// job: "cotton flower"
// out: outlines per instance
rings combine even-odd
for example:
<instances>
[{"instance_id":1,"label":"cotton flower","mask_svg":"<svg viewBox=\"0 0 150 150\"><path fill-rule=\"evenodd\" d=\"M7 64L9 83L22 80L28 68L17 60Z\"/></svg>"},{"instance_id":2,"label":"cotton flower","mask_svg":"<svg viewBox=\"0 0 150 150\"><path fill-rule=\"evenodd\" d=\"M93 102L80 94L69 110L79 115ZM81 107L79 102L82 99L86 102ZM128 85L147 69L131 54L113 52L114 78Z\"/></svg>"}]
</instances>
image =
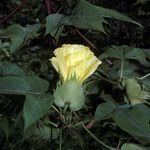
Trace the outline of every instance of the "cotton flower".
<instances>
[{"instance_id":1,"label":"cotton flower","mask_svg":"<svg viewBox=\"0 0 150 150\"><path fill-rule=\"evenodd\" d=\"M93 52L87 47L83 45L73 44L63 44L62 47L55 49L54 54L56 56L50 59L52 63L52 64L56 70L60 75L60 78L64 81L68 80L75 77L80 83L81 83L91 75L97 68L102 62L96 57L95 57Z\"/></svg>"}]
</instances>

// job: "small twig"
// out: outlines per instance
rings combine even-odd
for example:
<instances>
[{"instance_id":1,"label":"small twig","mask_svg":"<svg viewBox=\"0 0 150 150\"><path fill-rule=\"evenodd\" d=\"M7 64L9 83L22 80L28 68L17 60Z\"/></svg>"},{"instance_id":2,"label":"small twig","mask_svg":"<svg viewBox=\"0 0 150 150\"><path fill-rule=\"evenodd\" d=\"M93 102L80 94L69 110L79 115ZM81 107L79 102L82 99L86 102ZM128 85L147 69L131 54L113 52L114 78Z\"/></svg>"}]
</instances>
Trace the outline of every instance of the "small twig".
<instances>
[{"instance_id":1,"label":"small twig","mask_svg":"<svg viewBox=\"0 0 150 150\"><path fill-rule=\"evenodd\" d=\"M0 24L1 24L10 18L23 6L27 1L28 0L23 0L23 2L15 9L5 18L0 22Z\"/></svg>"},{"instance_id":2,"label":"small twig","mask_svg":"<svg viewBox=\"0 0 150 150\"><path fill-rule=\"evenodd\" d=\"M52 11L51 8L49 1L50 0L45 0L45 3L47 8L48 14L51 14Z\"/></svg>"},{"instance_id":3,"label":"small twig","mask_svg":"<svg viewBox=\"0 0 150 150\"><path fill-rule=\"evenodd\" d=\"M61 113L56 107L52 105L52 107L63 119L64 117Z\"/></svg>"},{"instance_id":4,"label":"small twig","mask_svg":"<svg viewBox=\"0 0 150 150\"><path fill-rule=\"evenodd\" d=\"M79 30L75 29L74 29L78 35L84 39L91 47L99 52L98 48L90 41L88 40L90 39L86 39L88 38L84 36Z\"/></svg>"},{"instance_id":5,"label":"small twig","mask_svg":"<svg viewBox=\"0 0 150 150\"><path fill-rule=\"evenodd\" d=\"M149 75L150 77L150 73L147 74L140 78L140 80L142 80L148 77Z\"/></svg>"},{"instance_id":6,"label":"small twig","mask_svg":"<svg viewBox=\"0 0 150 150\"><path fill-rule=\"evenodd\" d=\"M81 124L82 126L89 135L95 139L98 143L102 145L106 148L110 150L114 150L116 149L107 145L102 141L99 139L89 130L87 128L82 122ZM76 112L73 112L77 119L80 119L78 115L77 116Z\"/></svg>"},{"instance_id":7,"label":"small twig","mask_svg":"<svg viewBox=\"0 0 150 150\"><path fill-rule=\"evenodd\" d=\"M98 76L100 77L95 80L90 81L85 85L88 86L96 81L97 82L101 80L103 80L111 84L115 85L119 84L118 83L109 79L105 78L101 76Z\"/></svg>"},{"instance_id":8,"label":"small twig","mask_svg":"<svg viewBox=\"0 0 150 150\"><path fill-rule=\"evenodd\" d=\"M119 82L121 82L123 77L123 73L124 65L124 60L122 59L121 65L121 69Z\"/></svg>"},{"instance_id":9,"label":"small twig","mask_svg":"<svg viewBox=\"0 0 150 150\"><path fill-rule=\"evenodd\" d=\"M67 0L65 3L64 1L64 3L59 9L57 12L58 13L60 13L63 8L65 7L68 2Z\"/></svg>"},{"instance_id":10,"label":"small twig","mask_svg":"<svg viewBox=\"0 0 150 150\"><path fill-rule=\"evenodd\" d=\"M99 51L99 49L86 37L78 30L76 29L74 29L76 33L86 41L93 49L97 50L98 53ZM106 60L110 66L111 64L112 66L112 62L110 60L106 59Z\"/></svg>"}]
</instances>

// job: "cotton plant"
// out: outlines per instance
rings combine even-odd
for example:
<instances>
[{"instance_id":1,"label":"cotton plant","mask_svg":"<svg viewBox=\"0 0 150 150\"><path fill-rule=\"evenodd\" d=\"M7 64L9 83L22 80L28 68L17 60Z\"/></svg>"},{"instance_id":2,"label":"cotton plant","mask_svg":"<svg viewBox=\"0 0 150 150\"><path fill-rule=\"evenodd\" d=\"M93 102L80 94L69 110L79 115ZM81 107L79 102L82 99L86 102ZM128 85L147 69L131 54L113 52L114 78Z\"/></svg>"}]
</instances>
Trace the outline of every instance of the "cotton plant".
<instances>
[{"instance_id":1,"label":"cotton plant","mask_svg":"<svg viewBox=\"0 0 150 150\"><path fill-rule=\"evenodd\" d=\"M58 81L56 89L54 92L54 101L56 106L62 107L69 106L70 110L75 111L77 111L81 109L85 103L85 98L83 84L86 79L91 75L92 75L99 65L102 63L94 54L89 48L83 45L73 44L63 44L62 47L55 49L54 54L55 56L50 59L51 62L56 71L58 72L60 77L60 81Z\"/></svg>"}]
</instances>

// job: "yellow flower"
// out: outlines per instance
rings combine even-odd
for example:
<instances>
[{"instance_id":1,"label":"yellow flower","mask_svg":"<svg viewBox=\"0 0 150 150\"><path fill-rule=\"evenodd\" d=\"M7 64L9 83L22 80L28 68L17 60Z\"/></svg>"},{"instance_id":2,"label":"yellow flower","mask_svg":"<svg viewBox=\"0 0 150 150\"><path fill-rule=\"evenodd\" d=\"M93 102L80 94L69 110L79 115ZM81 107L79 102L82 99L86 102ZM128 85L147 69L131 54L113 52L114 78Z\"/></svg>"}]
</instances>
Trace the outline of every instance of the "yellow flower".
<instances>
[{"instance_id":1,"label":"yellow flower","mask_svg":"<svg viewBox=\"0 0 150 150\"><path fill-rule=\"evenodd\" d=\"M64 82L65 81L71 79L72 77L76 77L79 82L81 83L93 73L102 62L96 57L95 57L93 52L87 47L83 45L73 44L63 44L62 47L55 49L54 53L55 57L54 57L51 59L50 59L53 65L56 70L60 75Z\"/></svg>"}]
</instances>

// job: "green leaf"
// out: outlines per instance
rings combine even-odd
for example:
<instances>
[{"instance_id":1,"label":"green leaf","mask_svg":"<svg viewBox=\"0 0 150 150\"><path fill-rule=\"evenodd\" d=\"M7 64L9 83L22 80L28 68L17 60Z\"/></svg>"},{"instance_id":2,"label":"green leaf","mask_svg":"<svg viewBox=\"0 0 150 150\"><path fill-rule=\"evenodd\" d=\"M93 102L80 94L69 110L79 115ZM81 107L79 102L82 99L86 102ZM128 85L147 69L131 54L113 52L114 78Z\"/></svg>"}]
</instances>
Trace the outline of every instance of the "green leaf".
<instances>
[{"instance_id":1,"label":"green leaf","mask_svg":"<svg viewBox=\"0 0 150 150\"><path fill-rule=\"evenodd\" d=\"M11 39L10 52L11 53L13 53L17 51L25 45L28 41L30 39L36 36L37 36L37 31L38 31L40 26L39 25L39 24L32 25L28 25L25 27L23 27L17 24L14 24L10 26L6 29L0 30L0 38L7 38Z\"/></svg>"},{"instance_id":2,"label":"green leaf","mask_svg":"<svg viewBox=\"0 0 150 150\"><path fill-rule=\"evenodd\" d=\"M126 60L127 61L124 61L123 67L123 71L122 76L125 78L132 78L134 76L138 76L138 73L135 71L138 69L136 65L132 63L130 63L130 62ZM112 66L109 72L110 72L110 74L111 78L116 80L120 77L121 71L121 61L119 60L117 60L113 62L113 68Z\"/></svg>"},{"instance_id":3,"label":"green leaf","mask_svg":"<svg viewBox=\"0 0 150 150\"><path fill-rule=\"evenodd\" d=\"M5 63L0 63L0 75L5 76L12 76L10 75L17 76L25 76L25 72L15 64L8 63L4 64Z\"/></svg>"},{"instance_id":4,"label":"green leaf","mask_svg":"<svg viewBox=\"0 0 150 150\"><path fill-rule=\"evenodd\" d=\"M129 108L119 108L114 111L112 115L113 118L115 122L119 127L133 136L141 138L145 138L149 140L150 138L150 127L149 122L147 118L144 117L145 113L142 112L144 111L142 111L137 107L131 107Z\"/></svg>"},{"instance_id":5,"label":"green leaf","mask_svg":"<svg viewBox=\"0 0 150 150\"><path fill-rule=\"evenodd\" d=\"M150 108L147 106L143 104L138 104L134 105L134 107L135 108L140 112L142 113L140 114L143 114L144 119L148 121L149 123L150 119L150 114L149 116L150 112Z\"/></svg>"},{"instance_id":6,"label":"green leaf","mask_svg":"<svg viewBox=\"0 0 150 150\"><path fill-rule=\"evenodd\" d=\"M129 18L114 10L109 9L96 6L84 0L79 0L73 11L71 16L70 17L69 24L79 28L86 29L90 29L103 32L105 33L104 26L103 28L103 23L107 23L107 21L103 18L111 18L125 21L136 24L137 25L141 26L140 24L133 20Z\"/></svg>"},{"instance_id":7,"label":"green leaf","mask_svg":"<svg viewBox=\"0 0 150 150\"><path fill-rule=\"evenodd\" d=\"M50 141L58 138L59 136L59 128L53 128L49 126L45 125L40 125L40 127L35 130L35 136L39 136L37 137L41 139L39 140L43 139L42 140Z\"/></svg>"},{"instance_id":8,"label":"green leaf","mask_svg":"<svg viewBox=\"0 0 150 150\"><path fill-rule=\"evenodd\" d=\"M121 150L145 150L145 149L135 144L130 143L126 143L122 145Z\"/></svg>"},{"instance_id":9,"label":"green leaf","mask_svg":"<svg viewBox=\"0 0 150 150\"><path fill-rule=\"evenodd\" d=\"M33 124L29 126L25 131L24 129L23 136L23 140L26 140L33 136L35 131L37 128L37 127L36 123L33 123Z\"/></svg>"},{"instance_id":10,"label":"green leaf","mask_svg":"<svg viewBox=\"0 0 150 150\"><path fill-rule=\"evenodd\" d=\"M23 110L23 115L25 123L25 130L32 124L34 123L44 116L48 111L53 103L53 99L51 95L47 94L43 95L35 95L29 94L25 96L27 97L26 98Z\"/></svg>"},{"instance_id":11,"label":"green leaf","mask_svg":"<svg viewBox=\"0 0 150 150\"><path fill-rule=\"evenodd\" d=\"M145 66L148 62L146 60L146 56L143 49L139 48L134 48L127 50L124 57L126 58L124 59L129 59L136 60L142 64L144 65L145 63Z\"/></svg>"},{"instance_id":12,"label":"green leaf","mask_svg":"<svg viewBox=\"0 0 150 150\"><path fill-rule=\"evenodd\" d=\"M107 58L113 58L121 60L121 61L126 60L135 60L142 64L143 65L149 66L150 65L146 60L146 56L144 52L145 51L139 48L135 48L129 47L125 45L122 46L112 46L111 48L107 48L104 54L101 55L101 57L102 59Z\"/></svg>"},{"instance_id":13,"label":"green leaf","mask_svg":"<svg viewBox=\"0 0 150 150\"><path fill-rule=\"evenodd\" d=\"M51 14L47 16L46 21L46 34L50 34L51 36L55 37L55 38L57 41L63 29L64 25L65 17L63 15L59 14Z\"/></svg>"},{"instance_id":14,"label":"green leaf","mask_svg":"<svg viewBox=\"0 0 150 150\"><path fill-rule=\"evenodd\" d=\"M11 77L1 77L0 80L0 93L3 94L17 94L21 95L28 94L42 94L46 92L48 90L49 84L46 80L40 79L40 78L36 76L26 77L15 77L9 76Z\"/></svg>"},{"instance_id":15,"label":"green leaf","mask_svg":"<svg viewBox=\"0 0 150 150\"><path fill-rule=\"evenodd\" d=\"M64 25L71 25L81 29L89 29L98 31L106 33L104 28L103 23L107 23L107 21L103 18L111 18L126 21L141 26L140 24L133 20L129 18L114 10L112 10L96 6L84 0L78 0L78 2L72 12L71 11L69 16L65 16L61 14L50 14L46 19L46 34L50 34L58 40L59 37L63 29Z\"/></svg>"},{"instance_id":16,"label":"green leaf","mask_svg":"<svg viewBox=\"0 0 150 150\"><path fill-rule=\"evenodd\" d=\"M108 102L107 103L103 103L99 105L98 106L95 113L95 120L100 120L98 121L103 120L108 118L111 116L109 116L116 107L114 103Z\"/></svg>"}]
</instances>

